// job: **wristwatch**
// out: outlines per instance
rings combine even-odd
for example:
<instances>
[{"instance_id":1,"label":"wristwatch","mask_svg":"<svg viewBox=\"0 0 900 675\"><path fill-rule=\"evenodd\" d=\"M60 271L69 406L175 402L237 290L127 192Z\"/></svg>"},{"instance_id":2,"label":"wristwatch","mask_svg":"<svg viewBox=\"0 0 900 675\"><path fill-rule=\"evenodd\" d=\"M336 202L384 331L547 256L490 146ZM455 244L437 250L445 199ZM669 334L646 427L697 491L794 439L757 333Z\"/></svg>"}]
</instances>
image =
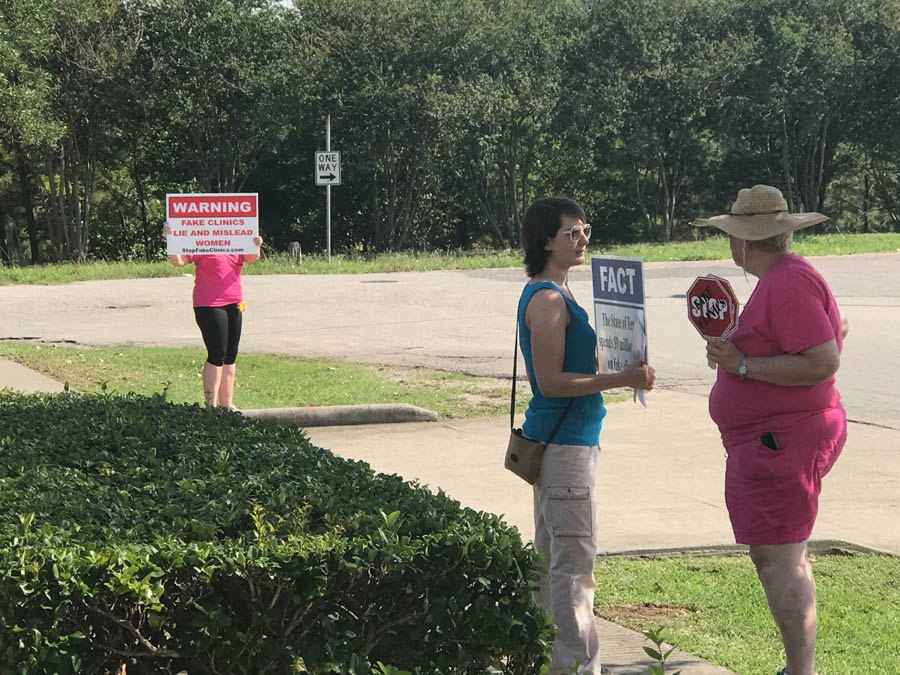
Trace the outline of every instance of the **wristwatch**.
<instances>
[{"instance_id":1,"label":"wristwatch","mask_svg":"<svg viewBox=\"0 0 900 675\"><path fill-rule=\"evenodd\" d=\"M739 375L741 380L744 380L747 374L748 369L747 364L748 366L748 356L744 355L739 365L737 370L737 374Z\"/></svg>"}]
</instances>

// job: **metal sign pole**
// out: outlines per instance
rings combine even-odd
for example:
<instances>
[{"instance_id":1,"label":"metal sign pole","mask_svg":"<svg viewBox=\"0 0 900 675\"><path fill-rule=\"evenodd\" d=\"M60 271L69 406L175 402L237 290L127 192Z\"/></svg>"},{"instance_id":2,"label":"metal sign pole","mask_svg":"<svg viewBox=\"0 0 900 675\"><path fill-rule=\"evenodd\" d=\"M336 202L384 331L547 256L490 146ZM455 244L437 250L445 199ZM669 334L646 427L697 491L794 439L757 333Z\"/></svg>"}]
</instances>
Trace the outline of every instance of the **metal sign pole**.
<instances>
[{"instance_id":1,"label":"metal sign pole","mask_svg":"<svg viewBox=\"0 0 900 675\"><path fill-rule=\"evenodd\" d=\"M326 185L326 244L327 250L326 259L329 264L331 261L331 184ZM326 151L330 153L330 113L326 118Z\"/></svg>"}]
</instances>

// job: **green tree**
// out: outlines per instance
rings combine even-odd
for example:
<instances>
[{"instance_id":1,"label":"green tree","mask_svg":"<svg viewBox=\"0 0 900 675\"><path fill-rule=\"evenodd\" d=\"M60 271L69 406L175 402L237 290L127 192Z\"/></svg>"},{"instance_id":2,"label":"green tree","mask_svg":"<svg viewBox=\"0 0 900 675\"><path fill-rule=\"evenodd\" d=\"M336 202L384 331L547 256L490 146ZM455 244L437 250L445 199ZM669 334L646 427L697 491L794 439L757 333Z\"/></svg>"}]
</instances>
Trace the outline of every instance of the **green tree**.
<instances>
[{"instance_id":1,"label":"green tree","mask_svg":"<svg viewBox=\"0 0 900 675\"><path fill-rule=\"evenodd\" d=\"M781 186L792 208L825 210L863 230L900 226L900 127L884 123L900 113L900 2L896 0L559 0L294 0L294 7L274 0L0 0L0 241L0 258L8 262L27 228L33 261L91 256L159 256L158 224L166 191L260 191L267 240L281 246L297 238L307 250L323 247L324 199L312 180L312 152L321 149L325 115L332 116L333 146L343 152L343 185L333 192L336 248L376 251L518 242L522 215L534 196L567 193L583 202L603 239L669 239L690 232L681 226L695 215L727 208L737 187L761 181Z\"/></svg>"},{"instance_id":2,"label":"green tree","mask_svg":"<svg viewBox=\"0 0 900 675\"><path fill-rule=\"evenodd\" d=\"M48 0L0 0L0 151L5 148L11 157L10 168L18 183L18 201L25 214L33 264L41 262L38 225L35 216L35 205L37 189L32 158L33 151L42 145L55 142L63 132L63 128L51 114L52 78L42 65L53 46L53 34L50 29L53 3ZM10 263L7 227L5 222L0 232L4 261Z\"/></svg>"},{"instance_id":3,"label":"green tree","mask_svg":"<svg viewBox=\"0 0 900 675\"><path fill-rule=\"evenodd\" d=\"M152 88L154 117L161 124L154 137L173 146L162 153L177 163L168 169L170 177L193 182L204 191L227 192L242 190L253 171L276 149L290 131L291 120L298 107L305 103L303 92L298 86L302 35L295 32L289 11L266 0L181 0L163 3L147 0L145 11L146 34L139 56L143 67L139 85Z\"/></svg>"},{"instance_id":4,"label":"green tree","mask_svg":"<svg viewBox=\"0 0 900 675\"><path fill-rule=\"evenodd\" d=\"M415 227L422 193L435 158L435 150L441 131L441 118L447 83L442 54L455 48L451 30L441 23L443 3L432 5L402 0L297 0L298 11L309 20L312 39L318 51L321 67L317 97L317 120L322 125L326 114L332 114L335 146L343 152L345 185L334 196L341 200L341 214L353 213L358 220L354 226L347 222L342 228L348 245L347 236L377 251L405 248Z\"/></svg>"},{"instance_id":5,"label":"green tree","mask_svg":"<svg viewBox=\"0 0 900 675\"><path fill-rule=\"evenodd\" d=\"M865 25L858 30L856 40L858 59L862 64L858 85L861 92L856 110L857 121L850 136L853 152L859 158L861 181L859 208L863 231L868 231L883 223L895 231L900 231L900 125L885 122L900 119L900 78L896 77L900 69L900 1L880 3L869 3L864 16Z\"/></svg>"},{"instance_id":6,"label":"green tree","mask_svg":"<svg viewBox=\"0 0 900 675\"><path fill-rule=\"evenodd\" d=\"M49 103L52 92L52 83L49 73L40 66L41 61L47 57L53 45L53 33L48 29L53 3L48 0L0 0L0 139L7 144L13 139L26 146L35 146L45 142L52 142L61 134L61 127L51 116Z\"/></svg>"},{"instance_id":7,"label":"green tree","mask_svg":"<svg viewBox=\"0 0 900 675\"><path fill-rule=\"evenodd\" d=\"M828 0L813 2L790 2L786 0L760 0L741 4L734 16L739 24L748 25L756 37L754 54L736 85L732 97L733 107L722 116L723 137L730 164L744 164L746 173L781 186L791 210L824 210L828 185L842 169L836 162L842 144L854 137L863 119L860 102L868 99L873 92L867 85L873 64L865 56L868 41L877 35L881 3L870 0Z\"/></svg>"},{"instance_id":8,"label":"green tree","mask_svg":"<svg viewBox=\"0 0 900 675\"><path fill-rule=\"evenodd\" d=\"M85 258L89 253L96 181L106 162L114 163L119 112L113 104L116 78L133 57L141 37L140 26L131 22L121 6L97 0L65 0L54 5L54 49L48 64L55 88L54 113L66 130L58 142L43 155L44 172L47 182L47 221L52 253L57 260Z\"/></svg>"},{"instance_id":9,"label":"green tree","mask_svg":"<svg viewBox=\"0 0 900 675\"><path fill-rule=\"evenodd\" d=\"M467 5L468 17L459 83L454 94L451 114L453 151L465 190L470 197L470 216L487 225L495 245L518 246L523 213L539 191L543 192L543 163L546 153L553 112L559 98L564 95L560 85L559 56L562 46L553 8L546 3L529 0L513 3L484 0L475 0Z\"/></svg>"},{"instance_id":10,"label":"green tree","mask_svg":"<svg viewBox=\"0 0 900 675\"><path fill-rule=\"evenodd\" d=\"M685 185L701 176L698 166L711 171L709 161L717 152L708 130L708 112L723 104L729 85L741 72L750 53L751 41L732 25L731 2L708 3L697 0L627 0L620 2L593 3L584 38L572 42L567 58L567 84L573 89L576 109L566 116L591 142L600 146L609 163L618 168L618 180L625 184L644 222L644 238L672 238Z\"/></svg>"}]
</instances>

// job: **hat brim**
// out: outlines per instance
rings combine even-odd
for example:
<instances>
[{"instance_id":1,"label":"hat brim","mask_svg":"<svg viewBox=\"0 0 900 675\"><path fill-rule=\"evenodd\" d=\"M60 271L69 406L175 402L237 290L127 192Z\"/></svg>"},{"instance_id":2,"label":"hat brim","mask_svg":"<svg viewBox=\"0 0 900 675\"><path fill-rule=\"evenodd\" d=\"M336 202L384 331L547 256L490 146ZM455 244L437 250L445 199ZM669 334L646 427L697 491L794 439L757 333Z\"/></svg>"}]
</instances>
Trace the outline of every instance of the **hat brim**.
<instances>
[{"instance_id":1,"label":"hat brim","mask_svg":"<svg viewBox=\"0 0 900 675\"><path fill-rule=\"evenodd\" d=\"M698 219L691 222L693 226L708 226L715 227L731 235L741 239L754 241L768 238L814 225L826 220L828 216L815 212L788 214L787 213L748 215L738 215L726 214L705 219Z\"/></svg>"}]
</instances>

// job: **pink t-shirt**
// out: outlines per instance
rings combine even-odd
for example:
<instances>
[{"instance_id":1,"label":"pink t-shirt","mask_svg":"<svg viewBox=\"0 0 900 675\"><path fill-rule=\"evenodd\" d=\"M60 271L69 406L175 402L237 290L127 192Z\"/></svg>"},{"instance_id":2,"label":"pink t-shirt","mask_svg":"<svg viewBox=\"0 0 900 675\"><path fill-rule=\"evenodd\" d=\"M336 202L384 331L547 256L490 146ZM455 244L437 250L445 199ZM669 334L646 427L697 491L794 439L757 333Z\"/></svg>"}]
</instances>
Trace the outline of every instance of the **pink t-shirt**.
<instances>
[{"instance_id":1,"label":"pink t-shirt","mask_svg":"<svg viewBox=\"0 0 900 675\"><path fill-rule=\"evenodd\" d=\"M241 281L240 277L244 259L239 255L190 255L189 260L195 264L195 280L193 292L193 307L218 307L237 303L243 301Z\"/></svg>"},{"instance_id":2,"label":"pink t-shirt","mask_svg":"<svg viewBox=\"0 0 900 675\"><path fill-rule=\"evenodd\" d=\"M737 331L730 338L740 351L749 357L794 354L835 339L838 350L842 349L841 321L837 304L827 284L815 268L803 258L790 253L777 262L759 281L741 314ZM763 431L776 431L796 425L804 419L840 406L840 399L833 376L821 383L810 386L786 387L749 379L741 381L738 375L731 374L720 368L709 401L710 416L718 426L726 447L755 438Z\"/></svg>"}]
</instances>

